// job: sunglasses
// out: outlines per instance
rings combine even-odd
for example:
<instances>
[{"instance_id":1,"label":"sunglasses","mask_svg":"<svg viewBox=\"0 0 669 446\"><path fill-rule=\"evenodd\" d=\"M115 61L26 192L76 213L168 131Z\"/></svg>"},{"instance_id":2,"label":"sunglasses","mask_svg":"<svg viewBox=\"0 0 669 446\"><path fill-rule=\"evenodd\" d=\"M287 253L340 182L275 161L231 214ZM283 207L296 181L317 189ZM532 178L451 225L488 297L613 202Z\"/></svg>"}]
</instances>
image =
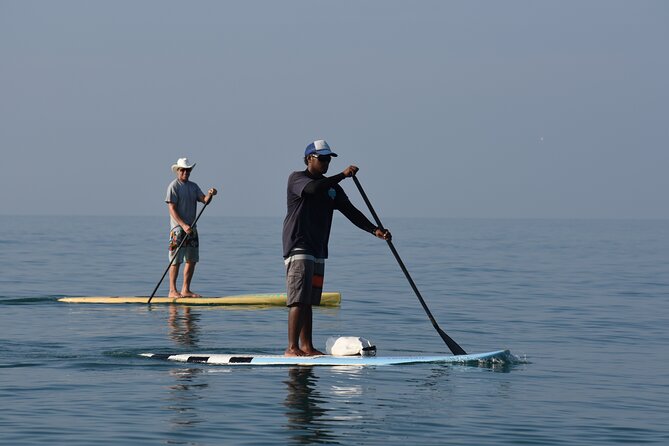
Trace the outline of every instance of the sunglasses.
<instances>
[{"instance_id":1,"label":"sunglasses","mask_svg":"<svg viewBox=\"0 0 669 446\"><path fill-rule=\"evenodd\" d=\"M331 161L331 155L314 155L316 154L312 155L315 158L319 160L317 161L328 163Z\"/></svg>"},{"instance_id":2,"label":"sunglasses","mask_svg":"<svg viewBox=\"0 0 669 446\"><path fill-rule=\"evenodd\" d=\"M179 171L186 172L186 173L190 173L192 170L192 168L186 169L188 168L179 168Z\"/></svg>"}]
</instances>

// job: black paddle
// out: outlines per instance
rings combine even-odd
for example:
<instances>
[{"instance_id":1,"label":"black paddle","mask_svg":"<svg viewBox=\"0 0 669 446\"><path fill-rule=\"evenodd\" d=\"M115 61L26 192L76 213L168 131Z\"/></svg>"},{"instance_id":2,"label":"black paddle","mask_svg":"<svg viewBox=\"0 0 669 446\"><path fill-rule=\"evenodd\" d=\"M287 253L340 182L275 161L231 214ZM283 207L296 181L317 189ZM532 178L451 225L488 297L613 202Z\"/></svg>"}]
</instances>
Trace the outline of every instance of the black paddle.
<instances>
[{"instance_id":1,"label":"black paddle","mask_svg":"<svg viewBox=\"0 0 669 446\"><path fill-rule=\"evenodd\" d=\"M150 304L151 301L156 293L164 278L168 272L174 261L179 251L187 239L189 235L187 232L179 245L172 258L161 278L156 286L153 291L146 304ZM191 227L194 227L205 209L213 198L213 194L211 197L204 205L197 216Z\"/></svg>"},{"instance_id":2,"label":"black paddle","mask_svg":"<svg viewBox=\"0 0 669 446\"><path fill-rule=\"evenodd\" d=\"M426 304L410 275L408 271L396 250L391 240L386 240L394 256L425 311L433 326L447 345L454 355L464 355L466 354L465 350L461 347L440 328ZM373 207L356 176L352 176L353 179L362 197L374 218L380 230L384 230L383 226Z\"/></svg>"}]
</instances>

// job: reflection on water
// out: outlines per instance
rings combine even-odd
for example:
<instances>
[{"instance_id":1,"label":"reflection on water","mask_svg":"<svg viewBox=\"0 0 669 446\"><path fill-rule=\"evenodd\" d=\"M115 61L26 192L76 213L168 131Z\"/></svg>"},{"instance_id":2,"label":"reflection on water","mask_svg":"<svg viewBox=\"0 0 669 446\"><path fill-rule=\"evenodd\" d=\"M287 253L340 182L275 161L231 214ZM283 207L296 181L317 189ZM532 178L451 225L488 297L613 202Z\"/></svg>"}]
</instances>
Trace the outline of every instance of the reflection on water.
<instances>
[{"instance_id":1,"label":"reflection on water","mask_svg":"<svg viewBox=\"0 0 669 446\"><path fill-rule=\"evenodd\" d=\"M199 413L202 406L203 395L209 385L205 383L196 383L197 375L202 374L202 369L190 368L192 369L174 369L170 370L170 376L175 378L176 383L168 387L167 406L164 407L174 415L169 418L169 437L162 439L165 444L196 444L188 439L192 439L192 429L197 427L201 423L207 421L200 417Z\"/></svg>"},{"instance_id":2,"label":"reflection on water","mask_svg":"<svg viewBox=\"0 0 669 446\"><path fill-rule=\"evenodd\" d=\"M331 369L332 374L341 378L340 384L333 384L330 389L331 394L336 397L342 398L351 401L362 396L363 394L363 388L358 382L365 368L361 366L336 366ZM351 413L343 417L338 415L337 419L342 419L350 416L350 419L356 419L359 417L355 414Z\"/></svg>"},{"instance_id":3,"label":"reflection on water","mask_svg":"<svg viewBox=\"0 0 669 446\"><path fill-rule=\"evenodd\" d=\"M201 404L200 400L204 398L203 393L207 388L209 384L197 382L198 375L202 374L202 369L196 368L181 368L170 370L170 376L174 377L177 382L169 387L169 393L167 399L168 404L166 408L173 412L173 416L169 420L171 430L180 436L184 433L184 429L190 429L205 421L198 414ZM173 444L182 444L181 440L173 438L169 438L166 443Z\"/></svg>"},{"instance_id":4,"label":"reflection on water","mask_svg":"<svg viewBox=\"0 0 669 446\"><path fill-rule=\"evenodd\" d=\"M336 443L335 437L330 430L326 428L323 418L327 411L322 406L325 401L316 386L318 380L311 367L291 367L288 371L288 379L285 381L287 392L284 404L286 408L287 427L291 432L291 437L295 443L303 444L320 443Z\"/></svg>"},{"instance_id":5,"label":"reflection on water","mask_svg":"<svg viewBox=\"0 0 669 446\"><path fill-rule=\"evenodd\" d=\"M172 340L179 345L190 347L196 346L199 340L198 334L199 330L197 323L199 316L198 314L191 314L191 310L190 307L181 307L177 305L169 305L169 312L168 322L169 328L169 333ZM179 308L183 309L183 315L179 315Z\"/></svg>"}]
</instances>

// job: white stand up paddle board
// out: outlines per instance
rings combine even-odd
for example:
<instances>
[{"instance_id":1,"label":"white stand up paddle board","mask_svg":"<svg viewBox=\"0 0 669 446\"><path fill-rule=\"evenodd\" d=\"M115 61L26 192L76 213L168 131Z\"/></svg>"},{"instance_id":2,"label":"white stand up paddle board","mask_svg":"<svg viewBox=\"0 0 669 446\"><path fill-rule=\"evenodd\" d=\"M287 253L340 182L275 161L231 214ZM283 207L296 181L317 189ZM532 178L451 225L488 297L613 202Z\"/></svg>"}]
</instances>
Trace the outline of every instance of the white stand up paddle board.
<instances>
[{"instance_id":1,"label":"white stand up paddle board","mask_svg":"<svg viewBox=\"0 0 669 446\"><path fill-rule=\"evenodd\" d=\"M492 352L462 355L397 356L334 356L328 355L299 357L278 355L230 354L206 354L202 353L176 354L142 353L141 356L157 359L189 363L201 363L213 365L228 365L235 366L242 365L275 366L375 366L426 363L475 364L483 363L498 364L507 364L513 362L513 356L509 350L500 350Z\"/></svg>"}]
</instances>

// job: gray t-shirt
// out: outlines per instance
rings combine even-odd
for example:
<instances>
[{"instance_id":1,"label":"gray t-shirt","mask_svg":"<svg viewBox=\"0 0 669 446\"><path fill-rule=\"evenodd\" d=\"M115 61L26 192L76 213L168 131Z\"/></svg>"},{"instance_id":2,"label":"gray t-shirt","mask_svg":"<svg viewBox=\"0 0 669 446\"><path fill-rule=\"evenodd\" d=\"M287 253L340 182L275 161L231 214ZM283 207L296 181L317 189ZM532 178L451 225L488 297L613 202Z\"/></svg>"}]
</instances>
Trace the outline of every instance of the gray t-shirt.
<instances>
[{"instance_id":1,"label":"gray t-shirt","mask_svg":"<svg viewBox=\"0 0 669 446\"><path fill-rule=\"evenodd\" d=\"M168 203L175 203L177 212L184 222L191 226L196 218L197 210L197 203L199 198L204 194L198 185L192 181L182 182L176 179L168 185L165 201ZM170 216L170 228L178 227L178 223Z\"/></svg>"}]
</instances>

